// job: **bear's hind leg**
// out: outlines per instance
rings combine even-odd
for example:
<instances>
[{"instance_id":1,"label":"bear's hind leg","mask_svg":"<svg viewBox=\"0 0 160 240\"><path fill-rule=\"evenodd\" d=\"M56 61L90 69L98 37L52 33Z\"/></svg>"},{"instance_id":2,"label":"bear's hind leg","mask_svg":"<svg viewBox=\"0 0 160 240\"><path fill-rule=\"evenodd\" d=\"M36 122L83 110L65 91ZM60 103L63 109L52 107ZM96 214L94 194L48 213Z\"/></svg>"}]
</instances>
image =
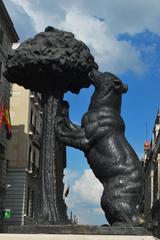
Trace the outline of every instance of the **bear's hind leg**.
<instances>
[{"instance_id":1,"label":"bear's hind leg","mask_svg":"<svg viewBox=\"0 0 160 240\"><path fill-rule=\"evenodd\" d=\"M114 198L110 198L109 194L106 194L104 190L101 200L101 206L103 210L105 213L106 218L111 225L117 226L128 225L132 225L139 226L144 224L144 221L140 213L139 209L134 202L127 199L122 198L124 197L115 200Z\"/></svg>"}]
</instances>

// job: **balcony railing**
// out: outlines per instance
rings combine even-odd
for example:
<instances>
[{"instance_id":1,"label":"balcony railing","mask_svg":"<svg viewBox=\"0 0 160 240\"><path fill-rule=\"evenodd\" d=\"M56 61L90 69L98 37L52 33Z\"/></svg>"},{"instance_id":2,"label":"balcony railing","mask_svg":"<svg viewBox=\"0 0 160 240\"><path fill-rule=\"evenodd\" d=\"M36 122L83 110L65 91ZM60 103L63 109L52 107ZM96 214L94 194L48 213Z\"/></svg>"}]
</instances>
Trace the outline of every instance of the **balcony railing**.
<instances>
[{"instance_id":1,"label":"balcony railing","mask_svg":"<svg viewBox=\"0 0 160 240\"><path fill-rule=\"evenodd\" d=\"M33 177L37 177L39 173L39 168L34 164L36 163L32 163L29 167L28 165L28 173Z\"/></svg>"},{"instance_id":2,"label":"balcony railing","mask_svg":"<svg viewBox=\"0 0 160 240\"><path fill-rule=\"evenodd\" d=\"M31 91L30 97L32 100L34 105L37 107L42 108L40 107L41 105L41 95L38 93Z\"/></svg>"},{"instance_id":3,"label":"balcony railing","mask_svg":"<svg viewBox=\"0 0 160 240\"><path fill-rule=\"evenodd\" d=\"M41 135L39 134L37 134L33 136L33 145L34 145L38 148L40 148L41 140Z\"/></svg>"},{"instance_id":4,"label":"balcony railing","mask_svg":"<svg viewBox=\"0 0 160 240\"><path fill-rule=\"evenodd\" d=\"M32 123L30 124L29 135L31 136L35 135L37 132L36 128Z\"/></svg>"}]
</instances>

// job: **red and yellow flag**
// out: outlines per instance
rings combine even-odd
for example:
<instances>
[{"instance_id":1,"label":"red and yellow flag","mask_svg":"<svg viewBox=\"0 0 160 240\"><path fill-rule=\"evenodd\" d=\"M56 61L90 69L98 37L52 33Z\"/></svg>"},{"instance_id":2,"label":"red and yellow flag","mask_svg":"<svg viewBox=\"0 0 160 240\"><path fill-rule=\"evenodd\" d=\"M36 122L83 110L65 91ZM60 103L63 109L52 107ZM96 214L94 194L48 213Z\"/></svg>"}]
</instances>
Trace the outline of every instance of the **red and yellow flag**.
<instances>
[{"instance_id":1,"label":"red and yellow flag","mask_svg":"<svg viewBox=\"0 0 160 240\"><path fill-rule=\"evenodd\" d=\"M1 131L4 121L4 107L2 106L0 106L0 129Z\"/></svg>"},{"instance_id":2,"label":"red and yellow flag","mask_svg":"<svg viewBox=\"0 0 160 240\"><path fill-rule=\"evenodd\" d=\"M11 126L10 114L9 109L10 108L6 107L4 109L4 120L5 126L7 133L7 139L10 139L12 135Z\"/></svg>"}]
</instances>

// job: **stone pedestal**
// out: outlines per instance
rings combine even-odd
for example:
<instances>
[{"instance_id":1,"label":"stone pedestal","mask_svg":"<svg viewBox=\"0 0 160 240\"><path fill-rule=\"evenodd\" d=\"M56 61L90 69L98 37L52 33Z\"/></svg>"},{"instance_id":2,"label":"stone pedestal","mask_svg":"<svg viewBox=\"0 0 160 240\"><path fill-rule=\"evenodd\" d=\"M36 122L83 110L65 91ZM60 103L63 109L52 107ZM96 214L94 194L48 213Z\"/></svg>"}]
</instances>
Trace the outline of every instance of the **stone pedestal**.
<instances>
[{"instance_id":1,"label":"stone pedestal","mask_svg":"<svg viewBox=\"0 0 160 240\"><path fill-rule=\"evenodd\" d=\"M8 229L8 233L6 234L0 234L0 240L32 240L30 239L39 240L155 240L156 238L152 236L152 233L141 227L129 227L125 226L117 227L104 226L104 227L100 226L72 225L49 225L43 226L39 225L29 226L31 225L26 225L21 227L15 226L10 226Z\"/></svg>"},{"instance_id":2,"label":"stone pedestal","mask_svg":"<svg viewBox=\"0 0 160 240\"><path fill-rule=\"evenodd\" d=\"M154 240L158 239L152 236L140 236L116 235L107 235L109 236L103 235L84 235L78 234L80 235L66 234L0 234L0 239L3 240L32 240L30 239L37 240Z\"/></svg>"}]
</instances>

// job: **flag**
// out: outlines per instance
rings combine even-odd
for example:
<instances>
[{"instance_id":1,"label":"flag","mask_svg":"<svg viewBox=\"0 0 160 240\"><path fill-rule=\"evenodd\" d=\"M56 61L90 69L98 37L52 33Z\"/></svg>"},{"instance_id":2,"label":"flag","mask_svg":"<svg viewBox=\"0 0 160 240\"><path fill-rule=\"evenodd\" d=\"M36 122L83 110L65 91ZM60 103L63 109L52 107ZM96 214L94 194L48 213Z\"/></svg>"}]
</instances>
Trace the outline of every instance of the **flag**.
<instances>
[{"instance_id":1,"label":"flag","mask_svg":"<svg viewBox=\"0 0 160 240\"><path fill-rule=\"evenodd\" d=\"M70 186L68 186L65 192L64 196L67 197L69 193Z\"/></svg>"},{"instance_id":2,"label":"flag","mask_svg":"<svg viewBox=\"0 0 160 240\"><path fill-rule=\"evenodd\" d=\"M3 101L3 97L2 95L0 102L0 131L2 129L4 121L4 106Z\"/></svg>"},{"instance_id":3,"label":"flag","mask_svg":"<svg viewBox=\"0 0 160 240\"><path fill-rule=\"evenodd\" d=\"M7 133L6 135L7 139L10 139L12 135L11 128L10 114L9 109L8 107L5 107L4 112L4 120L5 126Z\"/></svg>"},{"instance_id":4,"label":"flag","mask_svg":"<svg viewBox=\"0 0 160 240\"><path fill-rule=\"evenodd\" d=\"M0 106L0 129L1 131L4 121L4 107L2 106Z\"/></svg>"}]
</instances>

